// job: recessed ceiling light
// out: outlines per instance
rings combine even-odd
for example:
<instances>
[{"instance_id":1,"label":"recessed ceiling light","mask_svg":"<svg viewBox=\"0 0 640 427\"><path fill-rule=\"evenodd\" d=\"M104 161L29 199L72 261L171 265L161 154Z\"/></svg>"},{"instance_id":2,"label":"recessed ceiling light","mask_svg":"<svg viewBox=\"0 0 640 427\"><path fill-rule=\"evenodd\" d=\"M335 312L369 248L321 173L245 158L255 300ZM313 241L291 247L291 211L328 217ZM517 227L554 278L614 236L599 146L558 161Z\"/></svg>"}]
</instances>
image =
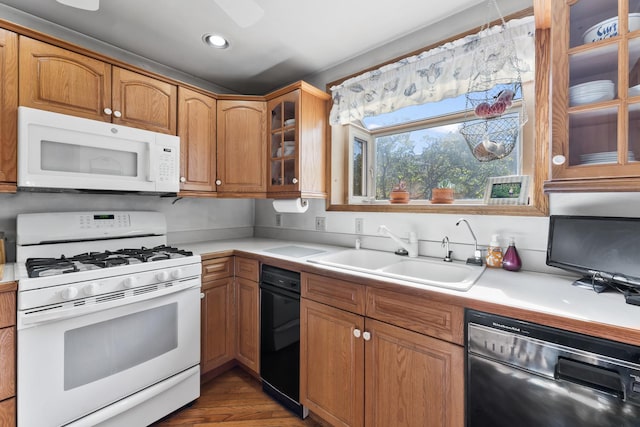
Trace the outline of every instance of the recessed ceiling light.
<instances>
[{"instance_id":1,"label":"recessed ceiling light","mask_svg":"<svg viewBox=\"0 0 640 427\"><path fill-rule=\"evenodd\" d=\"M202 36L204 43L212 47L220 49L225 49L229 47L229 41L222 36L214 34L207 33Z\"/></svg>"},{"instance_id":2,"label":"recessed ceiling light","mask_svg":"<svg viewBox=\"0 0 640 427\"><path fill-rule=\"evenodd\" d=\"M97 11L99 8L99 0L55 0L59 3L72 7L89 11Z\"/></svg>"}]
</instances>

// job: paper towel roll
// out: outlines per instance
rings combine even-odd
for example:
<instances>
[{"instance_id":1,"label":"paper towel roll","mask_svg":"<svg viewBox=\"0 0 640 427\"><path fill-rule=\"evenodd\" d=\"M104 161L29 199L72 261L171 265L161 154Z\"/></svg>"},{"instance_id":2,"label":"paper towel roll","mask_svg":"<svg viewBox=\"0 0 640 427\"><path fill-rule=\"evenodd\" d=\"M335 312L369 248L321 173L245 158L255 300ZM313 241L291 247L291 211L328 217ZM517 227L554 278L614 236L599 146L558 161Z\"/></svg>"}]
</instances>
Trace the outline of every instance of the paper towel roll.
<instances>
[{"instance_id":1,"label":"paper towel roll","mask_svg":"<svg viewBox=\"0 0 640 427\"><path fill-rule=\"evenodd\" d=\"M279 199L273 201L273 206L276 212L285 213L303 213L307 211L309 206L308 201L299 198L295 199Z\"/></svg>"}]
</instances>

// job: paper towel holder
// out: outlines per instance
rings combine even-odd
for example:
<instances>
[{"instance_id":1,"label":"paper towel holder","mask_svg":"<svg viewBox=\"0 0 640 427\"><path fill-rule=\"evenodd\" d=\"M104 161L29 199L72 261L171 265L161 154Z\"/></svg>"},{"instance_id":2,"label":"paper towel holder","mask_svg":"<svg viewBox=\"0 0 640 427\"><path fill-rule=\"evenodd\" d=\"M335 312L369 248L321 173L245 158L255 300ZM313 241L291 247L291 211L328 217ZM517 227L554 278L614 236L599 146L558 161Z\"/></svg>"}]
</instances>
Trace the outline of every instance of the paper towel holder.
<instances>
[{"instance_id":1,"label":"paper towel holder","mask_svg":"<svg viewBox=\"0 0 640 427\"><path fill-rule=\"evenodd\" d=\"M309 203L308 200L300 198L295 199L277 199L273 201L273 206L275 211L281 213L302 213L306 212L309 207Z\"/></svg>"}]
</instances>

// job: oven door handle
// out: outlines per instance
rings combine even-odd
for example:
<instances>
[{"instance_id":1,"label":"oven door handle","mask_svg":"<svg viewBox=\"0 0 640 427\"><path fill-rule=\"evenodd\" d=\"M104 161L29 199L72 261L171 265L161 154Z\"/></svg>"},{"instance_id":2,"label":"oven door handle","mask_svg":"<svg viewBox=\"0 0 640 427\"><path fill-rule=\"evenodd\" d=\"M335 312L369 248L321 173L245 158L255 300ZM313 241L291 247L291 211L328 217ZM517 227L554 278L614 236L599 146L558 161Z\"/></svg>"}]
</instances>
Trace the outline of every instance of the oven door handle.
<instances>
[{"instance_id":1,"label":"oven door handle","mask_svg":"<svg viewBox=\"0 0 640 427\"><path fill-rule=\"evenodd\" d=\"M92 413L76 421L65 425L65 427L91 427L97 425L131 409L158 395L170 389L194 375L200 376L199 364L182 372L130 396L112 404L107 407Z\"/></svg>"}]
</instances>

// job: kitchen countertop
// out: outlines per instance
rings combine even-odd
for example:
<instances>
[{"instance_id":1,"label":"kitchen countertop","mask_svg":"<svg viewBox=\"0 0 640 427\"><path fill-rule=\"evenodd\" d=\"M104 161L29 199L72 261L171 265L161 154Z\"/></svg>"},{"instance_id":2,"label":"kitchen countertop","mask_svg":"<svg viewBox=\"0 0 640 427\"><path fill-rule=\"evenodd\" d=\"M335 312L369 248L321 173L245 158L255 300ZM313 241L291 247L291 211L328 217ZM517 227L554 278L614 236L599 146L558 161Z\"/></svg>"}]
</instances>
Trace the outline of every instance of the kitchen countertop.
<instances>
[{"instance_id":1,"label":"kitchen countertop","mask_svg":"<svg viewBox=\"0 0 640 427\"><path fill-rule=\"evenodd\" d=\"M578 277L556 275L523 271L517 272L487 268L475 284L467 291L459 291L384 278L376 275L345 270L308 262L309 259L351 248L308 243L268 239L249 238L179 245L201 255L233 251L240 251L262 257L272 258L298 264L302 271L320 272L324 270L339 273L347 280L356 281L365 278L382 284L387 283L427 291L435 295L452 296L469 302L469 306L485 303L504 306L592 323L632 329L640 336L640 307L626 304L622 295L614 292L596 293L592 290L573 286L572 282ZM292 256L281 253L295 252L290 246L321 250L325 252L306 256ZM278 249L277 254L268 250L274 248Z\"/></svg>"}]
</instances>

